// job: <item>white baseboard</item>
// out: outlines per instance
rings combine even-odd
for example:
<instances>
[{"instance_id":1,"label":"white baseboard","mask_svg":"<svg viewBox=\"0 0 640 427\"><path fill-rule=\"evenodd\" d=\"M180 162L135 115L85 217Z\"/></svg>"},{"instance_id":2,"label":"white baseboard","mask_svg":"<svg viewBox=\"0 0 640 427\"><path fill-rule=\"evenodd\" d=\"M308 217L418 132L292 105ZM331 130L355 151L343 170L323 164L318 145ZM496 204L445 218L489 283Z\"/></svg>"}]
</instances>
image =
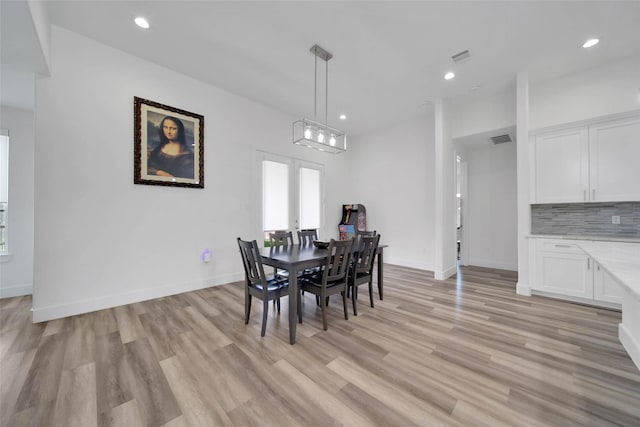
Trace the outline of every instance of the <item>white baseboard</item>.
<instances>
[{"instance_id":1,"label":"white baseboard","mask_svg":"<svg viewBox=\"0 0 640 427\"><path fill-rule=\"evenodd\" d=\"M434 271L434 279L437 280L445 280L449 278L457 273L457 266L455 265L443 271Z\"/></svg>"},{"instance_id":2,"label":"white baseboard","mask_svg":"<svg viewBox=\"0 0 640 427\"><path fill-rule=\"evenodd\" d=\"M433 271L433 266L429 265L422 260L418 260L402 258L396 258L385 255L384 258L384 264L390 264L395 265L422 270Z\"/></svg>"},{"instance_id":3,"label":"white baseboard","mask_svg":"<svg viewBox=\"0 0 640 427\"><path fill-rule=\"evenodd\" d=\"M640 370L640 344L633 336L624 324L620 322L619 327L619 337L620 341L632 360L635 364Z\"/></svg>"},{"instance_id":4,"label":"white baseboard","mask_svg":"<svg viewBox=\"0 0 640 427\"><path fill-rule=\"evenodd\" d=\"M467 260L464 265L468 265L481 267L499 269L504 270L517 271L518 269L517 264L512 264L497 262L489 260Z\"/></svg>"},{"instance_id":5,"label":"white baseboard","mask_svg":"<svg viewBox=\"0 0 640 427\"><path fill-rule=\"evenodd\" d=\"M532 295L531 291L531 287L527 284L522 283L518 282L516 286L516 294L524 296L530 296Z\"/></svg>"},{"instance_id":6,"label":"white baseboard","mask_svg":"<svg viewBox=\"0 0 640 427\"><path fill-rule=\"evenodd\" d=\"M219 276L199 281L190 282L158 288L150 288L133 292L82 300L59 305L33 308L33 322L36 323L81 314L114 307L182 293L238 281L244 279L244 273L234 273Z\"/></svg>"},{"instance_id":7,"label":"white baseboard","mask_svg":"<svg viewBox=\"0 0 640 427\"><path fill-rule=\"evenodd\" d=\"M0 299L20 296L27 295L31 295L33 292L33 288L32 284L28 284L24 285L7 287L0 287Z\"/></svg>"}]
</instances>

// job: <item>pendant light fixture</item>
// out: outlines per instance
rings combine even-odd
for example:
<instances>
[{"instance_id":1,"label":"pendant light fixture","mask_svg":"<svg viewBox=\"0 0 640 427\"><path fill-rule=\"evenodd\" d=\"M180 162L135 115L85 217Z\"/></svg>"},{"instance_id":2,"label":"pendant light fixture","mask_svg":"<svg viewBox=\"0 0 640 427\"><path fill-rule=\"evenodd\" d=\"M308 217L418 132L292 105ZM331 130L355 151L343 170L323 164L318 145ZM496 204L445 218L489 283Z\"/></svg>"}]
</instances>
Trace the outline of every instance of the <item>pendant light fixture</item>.
<instances>
[{"instance_id":1,"label":"pendant light fixture","mask_svg":"<svg viewBox=\"0 0 640 427\"><path fill-rule=\"evenodd\" d=\"M328 61L332 58L332 54L317 45L313 45L310 50L315 56L314 81L314 116L313 120L304 117L300 120L293 122L293 143L326 152L334 154L340 153L346 151L346 137L345 133L337 129L330 127L327 122L328 112ZM325 75L325 110L324 123L319 122L317 118L317 80L318 58L325 61L326 68Z\"/></svg>"}]
</instances>

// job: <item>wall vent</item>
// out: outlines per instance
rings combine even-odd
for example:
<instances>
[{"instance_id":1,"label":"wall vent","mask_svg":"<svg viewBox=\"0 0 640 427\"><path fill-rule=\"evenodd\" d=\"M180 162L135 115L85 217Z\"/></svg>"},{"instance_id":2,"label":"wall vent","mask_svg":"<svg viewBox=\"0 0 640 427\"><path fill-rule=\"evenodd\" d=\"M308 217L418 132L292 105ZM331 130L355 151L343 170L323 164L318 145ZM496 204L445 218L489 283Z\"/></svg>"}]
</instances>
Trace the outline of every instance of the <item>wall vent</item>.
<instances>
[{"instance_id":1,"label":"wall vent","mask_svg":"<svg viewBox=\"0 0 640 427\"><path fill-rule=\"evenodd\" d=\"M470 57L470 52L469 50L465 50L455 54L451 57L454 63L455 62L459 62L464 60Z\"/></svg>"},{"instance_id":2,"label":"wall vent","mask_svg":"<svg viewBox=\"0 0 640 427\"><path fill-rule=\"evenodd\" d=\"M511 138L510 134L505 134L501 135L490 137L490 138L494 145L499 144L505 143L512 142L512 138Z\"/></svg>"}]
</instances>

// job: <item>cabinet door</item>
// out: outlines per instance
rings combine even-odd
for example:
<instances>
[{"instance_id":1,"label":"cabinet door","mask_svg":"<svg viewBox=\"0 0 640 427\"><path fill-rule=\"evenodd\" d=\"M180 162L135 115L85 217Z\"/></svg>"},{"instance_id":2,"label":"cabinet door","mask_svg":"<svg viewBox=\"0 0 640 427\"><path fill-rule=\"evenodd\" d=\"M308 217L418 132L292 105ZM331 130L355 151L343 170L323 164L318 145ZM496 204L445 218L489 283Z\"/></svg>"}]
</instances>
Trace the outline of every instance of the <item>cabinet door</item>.
<instances>
[{"instance_id":1,"label":"cabinet door","mask_svg":"<svg viewBox=\"0 0 640 427\"><path fill-rule=\"evenodd\" d=\"M575 128L541 134L535 137L535 192L534 203L583 202L588 200L589 159L588 146L588 127Z\"/></svg>"},{"instance_id":2,"label":"cabinet door","mask_svg":"<svg viewBox=\"0 0 640 427\"><path fill-rule=\"evenodd\" d=\"M603 269L596 263L594 265L595 269L594 274L594 299L600 301L619 304L622 304L624 293L622 287L614 277Z\"/></svg>"},{"instance_id":3,"label":"cabinet door","mask_svg":"<svg viewBox=\"0 0 640 427\"><path fill-rule=\"evenodd\" d=\"M591 189L590 200L595 201L640 201L640 167L638 167L638 159L640 159L640 116L635 118L615 120L589 126L590 176L590 185Z\"/></svg>"},{"instance_id":4,"label":"cabinet door","mask_svg":"<svg viewBox=\"0 0 640 427\"><path fill-rule=\"evenodd\" d=\"M536 257L536 284L535 289L547 292L589 299L593 299L593 282L592 263L589 257L584 254L549 252L537 252Z\"/></svg>"}]
</instances>

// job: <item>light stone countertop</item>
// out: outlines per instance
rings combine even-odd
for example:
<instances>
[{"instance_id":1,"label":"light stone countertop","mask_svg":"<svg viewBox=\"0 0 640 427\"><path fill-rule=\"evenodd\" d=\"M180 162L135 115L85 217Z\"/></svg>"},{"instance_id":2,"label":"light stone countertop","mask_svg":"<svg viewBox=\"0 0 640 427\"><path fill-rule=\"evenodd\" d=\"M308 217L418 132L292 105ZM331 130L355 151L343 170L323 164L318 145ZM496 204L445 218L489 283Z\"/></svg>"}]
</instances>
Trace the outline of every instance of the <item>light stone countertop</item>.
<instances>
[{"instance_id":1,"label":"light stone countertop","mask_svg":"<svg viewBox=\"0 0 640 427\"><path fill-rule=\"evenodd\" d=\"M556 239L579 240L587 240L607 242L619 242L640 243L640 238L614 237L600 236L578 235L535 235L534 234L525 236L528 238L543 238Z\"/></svg>"},{"instance_id":2,"label":"light stone countertop","mask_svg":"<svg viewBox=\"0 0 640 427\"><path fill-rule=\"evenodd\" d=\"M640 299L640 243L618 242L586 242L577 244L584 252L595 260L603 268L621 283L636 296Z\"/></svg>"}]
</instances>

